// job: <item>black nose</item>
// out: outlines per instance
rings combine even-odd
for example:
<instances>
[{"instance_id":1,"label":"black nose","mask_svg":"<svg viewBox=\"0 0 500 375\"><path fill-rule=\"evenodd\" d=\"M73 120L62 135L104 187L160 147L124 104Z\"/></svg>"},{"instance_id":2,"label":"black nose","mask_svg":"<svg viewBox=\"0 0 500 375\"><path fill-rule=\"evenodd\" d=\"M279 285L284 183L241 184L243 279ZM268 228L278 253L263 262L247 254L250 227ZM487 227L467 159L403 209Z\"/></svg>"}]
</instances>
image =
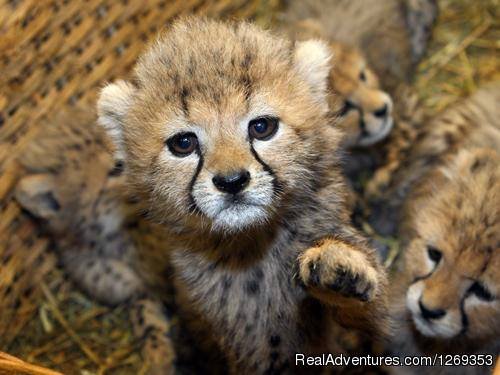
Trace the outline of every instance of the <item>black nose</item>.
<instances>
[{"instance_id":1,"label":"black nose","mask_svg":"<svg viewBox=\"0 0 500 375\"><path fill-rule=\"evenodd\" d=\"M212 180L214 185L216 186L218 190L231 194L236 194L243 190L248 184L250 180L250 173L247 171L238 171L240 172L230 174L225 176L219 175L214 176Z\"/></svg>"},{"instance_id":2,"label":"black nose","mask_svg":"<svg viewBox=\"0 0 500 375\"><path fill-rule=\"evenodd\" d=\"M387 116L388 112L388 105L386 104L384 104L384 106L378 109L373 112L374 116L381 118L383 118Z\"/></svg>"},{"instance_id":3,"label":"black nose","mask_svg":"<svg viewBox=\"0 0 500 375\"><path fill-rule=\"evenodd\" d=\"M446 313L444 310L440 309L431 310L424 306L422 302L420 301L419 300L419 305L421 312L422 317L427 320L436 319L442 318Z\"/></svg>"}]
</instances>

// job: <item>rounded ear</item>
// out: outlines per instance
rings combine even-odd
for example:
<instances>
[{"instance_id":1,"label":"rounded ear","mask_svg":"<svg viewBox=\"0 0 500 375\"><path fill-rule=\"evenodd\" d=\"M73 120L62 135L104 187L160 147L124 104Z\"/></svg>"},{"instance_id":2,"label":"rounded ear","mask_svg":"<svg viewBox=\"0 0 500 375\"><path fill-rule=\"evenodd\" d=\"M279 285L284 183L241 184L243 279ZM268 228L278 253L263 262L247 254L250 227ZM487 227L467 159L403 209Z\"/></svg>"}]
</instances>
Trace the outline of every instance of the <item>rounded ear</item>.
<instances>
[{"instance_id":1,"label":"rounded ear","mask_svg":"<svg viewBox=\"0 0 500 375\"><path fill-rule=\"evenodd\" d=\"M109 84L102 89L100 93L97 105L98 115L98 122L106 131L112 140L116 147L115 158L122 161L124 155L123 136L124 119L131 105L135 88L132 84L122 80L119 80L114 83Z\"/></svg>"},{"instance_id":2,"label":"rounded ear","mask_svg":"<svg viewBox=\"0 0 500 375\"><path fill-rule=\"evenodd\" d=\"M294 58L295 66L299 73L309 86L316 100L327 107L326 95L328 78L331 67L330 63L331 57L331 53L329 47L325 42L318 40L308 40L295 43L296 45Z\"/></svg>"},{"instance_id":3,"label":"rounded ear","mask_svg":"<svg viewBox=\"0 0 500 375\"><path fill-rule=\"evenodd\" d=\"M15 197L21 206L35 216L44 219L50 219L57 215L61 207L56 195L57 184L53 175L49 174L37 174L24 177L18 183L15 190Z\"/></svg>"}]
</instances>

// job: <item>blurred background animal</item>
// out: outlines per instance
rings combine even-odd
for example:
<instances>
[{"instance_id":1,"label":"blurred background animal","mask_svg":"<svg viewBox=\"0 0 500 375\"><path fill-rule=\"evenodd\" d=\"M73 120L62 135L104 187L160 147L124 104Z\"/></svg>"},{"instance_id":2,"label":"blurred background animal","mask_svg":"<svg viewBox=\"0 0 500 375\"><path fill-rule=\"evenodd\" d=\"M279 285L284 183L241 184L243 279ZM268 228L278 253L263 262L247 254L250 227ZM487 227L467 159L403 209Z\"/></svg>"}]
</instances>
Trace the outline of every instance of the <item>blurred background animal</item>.
<instances>
[{"instance_id":1,"label":"blurred background animal","mask_svg":"<svg viewBox=\"0 0 500 375\"><path fill-rule=\"evenodd\" d=\"M399 214L401 224L399 230L405 249L399 261L393 284L392 307L397 329L392 349L395 353L408 355L451 354L489 354L489 367L474 366L455 368L426 368L434 373L485 373L491 368L500 348L499 330L500 310L499 294L500 282L498 271L500 260L500 130L499 110L500 85L493 82L428 123L419 136L405 167L400 170L406 180L396 180L405 191Z\"/></svg>"},{"instance_id":2,"label":"blurred background animal","mask_svg":"<svg viewBox=\"0 0 500 375\"><path fill-rule=\"evenodd\" d=\"M426 50L428 40L431 34L432 26L436 19L438 10L436 0L411 0L407 1L391 0L382 1L372 0L341 0L337 1L315 0L288 1L288 5L280 20L280 25L286 30L293 35L296 28L301 29L306 24L313 22L317 25L313 28L321 33L321 37L339 42L362 51L378 76L382 79L384 87L392 92L401 82L409 83L412 78L416 64L420 61Z\"/></svg>"},{"instance_id":3,"label":"blurred background animal","mask_svg":"<svg viewBox=\"0 0 500 375\"><path fill-rule=\"evenodd\" d=\"M122 161L114 161L113 148L103 130L96 123L97 117L94 107L81 107L59 112L48 122L41 124L46 130L26 149L19 161L28 173L18 184L15 193L20 204L41 222L41 226L53 239L59 262L71 280L90 296L101 303L112 306L127 303L131 306L130 318L137 338L143 338L142 352L152 374L172 373L175 354L171 341L171 323L166 318L162 302L146 289L146 279L138 274L136 245L134 241L134 234L144 239L148 233L138 233L140 213L133 199L127 199ZM172 297L167 288L163 296L166 303L171 302Z\"/></svg>"},{"instance_id":4,"label":"blurred background animal","mask_svg":"<svg viewBox=\"0 0 500 375\"><path fill-rule=\"evenodd\" d=\"M366 195L373 205L384 208L380 210L375 210L370 220L374 227L384 234L394 234L398 233L401 220L402 207L415 183L419 181L425 173L436 166L441 164L448 155L456 153L459 149L466 149L474 147L487 147L498 150L500 146L499 137L500 128L499 115L500 86L498 82L492 82L481 88L469 98L461 101L434 118L423 121L419 127L414 128L410 138L412 142L407 145L405 154L399 154L399 160L393 165L389 165L376 171L372 180L368 183ZM397 138L390 146L398 147Z\"/></svg>"}]
</instances>

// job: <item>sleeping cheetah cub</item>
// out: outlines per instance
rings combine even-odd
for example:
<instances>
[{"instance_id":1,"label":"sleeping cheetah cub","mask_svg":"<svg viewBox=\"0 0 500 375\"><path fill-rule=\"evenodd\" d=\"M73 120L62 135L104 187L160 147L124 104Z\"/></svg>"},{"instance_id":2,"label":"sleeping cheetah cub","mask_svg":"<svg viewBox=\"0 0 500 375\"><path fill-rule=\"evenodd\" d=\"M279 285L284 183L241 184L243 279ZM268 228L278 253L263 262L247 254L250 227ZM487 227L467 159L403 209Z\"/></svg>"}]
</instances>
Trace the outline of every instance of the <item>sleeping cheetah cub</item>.
<instances>
[{"instance_id":1,"label":"sleeping cheetah cub","mask_svg":"<svg viewBox=\"0 0 500 375\"><path fill-rule=\"evenodd\" d=\"M320 353L334 350L329 332L333 318L371 332L385 329L386 303L385 292L386 276L374 252L351 226L345 204L345 186L339 171L338 130L326 126L328 107L326 90L330 56L326 45L318 41L299 42L294 45L246 23L225 23L196 19L184 19L177 22L157 39L140 59L131 82L119 81L102 89L98 105L99 121L117 145L117 155L125 160L128 187L137 196L164 237L154 253L171 257L179 303L193 330L208 343L213 342L225 353L232 373L296 372L294 353ZM148 244L139 242L139 253L148 252Z\"/></svg>"},{"instance_id":2,"label":"sleeping cheetah cub","mask_svg":"<svg viewBox=\"0 0 500 375\"><path fill-rule=\"evenodd\" d=\"M173 370L175 355L170 337L170 322L164 317L161 303L148 289L144 278L137 272L135 259L137 255L134 240L134 232L144 238L149 238L147 234L142 233L135 203L125 197L123 166L121 162L114 162L110 143L103 129L96 124L96 112L86 106L63 110L39 124L41 131L34 141L24 150L18 161L27 173L17 184L15 194L17 200L23 208L42 221L44 230L51 235L60 263L71 279L84 291L97 301L109 305L129 302L134 333L142 342L142 354L152 374L166 374Z\"/></svg>"},{"instance_id":3,"label":"sleeping cheetah cub","mask_svg":"<svg viewBox=\"0 0 500 375\"><path fill-rule=\"evenodd\" d=\"M404 263L394 284L402 288L394 291L395 319L400 325L395 335L396 340L392 348L397 353L410 355L459 354L488 354L490 366L500 350L500 207L500 125L498 117L494 116L497 106L483 107L489 100L483 100L479 106L472 101L441 116L440 128L432 128L433 134L445 134L443 141L450 143L453 134L449 130L452 124L460 128L472 130L462 149L449 149L447 153L427 163L426 170L412 187L406 199L403 211L404 220L401 231L407 244ZM489 373L488 367L463 366L451 368L428 368L435 373ZM485 92L489 92L492 100L500 87L489 86L471 98L484 97ZM431 146L431 139L421 141L416 147ZM433 146L437 149L441 148L440 139L435 136ZM475 122L478 117L484 119L479 123Z\"/></svg>"}]
</instances>

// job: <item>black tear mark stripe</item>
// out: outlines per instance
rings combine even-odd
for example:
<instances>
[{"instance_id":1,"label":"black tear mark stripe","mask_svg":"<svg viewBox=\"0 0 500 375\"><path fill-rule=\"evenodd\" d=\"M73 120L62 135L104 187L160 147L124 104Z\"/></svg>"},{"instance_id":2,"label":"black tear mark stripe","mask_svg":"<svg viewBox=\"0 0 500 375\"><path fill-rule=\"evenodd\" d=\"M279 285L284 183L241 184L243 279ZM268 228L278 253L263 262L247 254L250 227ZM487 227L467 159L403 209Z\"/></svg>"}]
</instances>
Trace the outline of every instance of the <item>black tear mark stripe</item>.
<instances>
[{"instance_id":1,"label":"black tear mark stripe","mask_svg":"<svg viewBox=\"0 0 500 375\"><path fill-rule=\"evenodd\" d=\"M282 185L278 179L275 172L273 170L270 166L263 161L255 150L253 146L253 143L250 143L250 148L251 152L256 160L260 163L265 171L270 174L272 178L273 192L277 196L278 192L282 190Z\"/></svg>"},{"instance_id":2,"label":"black tear mark stripe","mask_svg":"<svg viewBox=\"0 0 500 375\"><path fill-rule=\"evenodd\" d=\"M412 284L413 284L419 281L424 280L430 277L434 272L437 267L437 263L432 270L427 274L423 276L421 276L415 277L411 283Z\"/></svg>"},{"instance_id":3,"label":"black tear mark stripe","mask_svg":"<svg viewBox=\"0 0 500 375\"><path fill-rule=\"evenodd\" d=\"M469 323L468 318L465 312L465 301L469 294L467 292L463 298L462 298L460 302L460 306L459 311L460 309L461 318L462 328L459 334L460 335L464 335L466 332L468 328Z\"/></svg>"},{"instance_id":4,"label":"black tear mark stripe","mask_svg":"<svg viewBox=\"0 0 500 375\"><path fill-rule=\"evenodd\" d=\"M190 209L194 211L196 213L203 213L197 205L192 192L195 183L204 163L204 159L200 149L198 145L198 147L196 150L196 154L198 155L199 159L197 167L193 176L189 184L189 189L188 193L190 202Z\"/></svg>"},{"instance_id":5,"label":"black tear mark stripe","mask_svg":"<svg viewBox=\"0 0 500 375\"><path fill-rule=\"evenodd\" d=\"M431 276L432 274L432 272L428 274L423 276L415 277L412 282L411 284L414 284L419 281L425 280Z\"/></svg>"},{"instance_id":6,"label":"black tear mark stripe","mask_svg":"<svg viewBox=\"0 0 500 375\"><path fill-rule=\"evenodd\" d=\"M196 152L199 157L199 161L195 172L189 184L189 192L190 208L198 213L202 213L202 212L196 203L192 192L194 185L200 172L203 167L204 159L199 146L196 151ZM263 161L255 150L252 143L250 147L251 152L256 160L260 163L265 171L269 173L272 177L273 192L276 196L281 189L281 184L272 168L268 164Z\"/></svg>"}]
</instances>

